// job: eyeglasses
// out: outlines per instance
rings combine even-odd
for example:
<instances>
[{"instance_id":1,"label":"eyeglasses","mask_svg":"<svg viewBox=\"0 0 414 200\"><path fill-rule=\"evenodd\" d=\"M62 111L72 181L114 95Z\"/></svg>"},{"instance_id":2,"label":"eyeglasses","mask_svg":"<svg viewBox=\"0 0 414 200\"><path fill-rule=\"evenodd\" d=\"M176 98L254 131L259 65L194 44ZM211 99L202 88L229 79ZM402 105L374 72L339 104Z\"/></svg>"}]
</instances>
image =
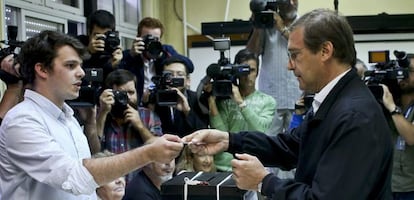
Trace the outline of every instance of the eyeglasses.
<instances>
[{"instance_id":1,"label":"eyeglasses","mask_svg":"<svg viewBox=\"0 0 414 200\"><path fill-rule=\"evenodd\" d=\"M289 60L294 61L296 60L297 56L301 53L304 48L302 48L298 49L288 50L287 54L289 59Z\"/></svg>"}]
</instances>

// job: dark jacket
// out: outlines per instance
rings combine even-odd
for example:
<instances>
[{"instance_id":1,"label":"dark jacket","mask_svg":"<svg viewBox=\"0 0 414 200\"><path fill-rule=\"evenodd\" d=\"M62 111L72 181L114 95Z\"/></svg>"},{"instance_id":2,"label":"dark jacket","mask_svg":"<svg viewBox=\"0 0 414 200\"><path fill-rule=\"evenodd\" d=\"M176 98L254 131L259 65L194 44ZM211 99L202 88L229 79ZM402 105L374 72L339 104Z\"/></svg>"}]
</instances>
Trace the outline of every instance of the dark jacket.
<instances>
[{"instance_id":1,"label":"dark jacket","mask_svg":"<svg viewBox=\"0 0 414 200\"><path fill-rule=\"evenodd\" d=\"M143 94L144 86L144 62L142 56L131 56L130 54L130 50L128 49L123 51L123 58L120 63L119 68L128 70L134 74L137 78L137 92L139 96L138 95L139 102L141 99ZM178 54L174 48L170 45L165 45L164 43L163 48L163 56L155 61L154 64L156 71L157 74L161 74L163 66L162 65L165 59L173 55L177 55Z\"/></svg>"},{"instance_id":2,"label":"dark jacket","mask_svg":"<svg viewBox=\"0 0 414 200\"><path fill-rule=\"evenodd\" d=\"M209 120L208 116L202 112L198 102L196 92L190 90L186 90L187 95L187 100L191 109L187 117L185 115L182 111L180 111L173 109L174 119L172 120L170 107L166 106L156 106L155 111L161 119L161 124L163 132L177 135L181 137L185 136L197 130L207 128Z\"/></svg>"},{"instance_id":3,"label":"dark jacket","mask_svg":"<svg viewBox=\"0 0 414 200\"><path fill-rule=\"evenodd\" d=\"M125 190L125 195L122 200L162 200L160 191L153 183L143 170L141 170L132 180L126 187Z\"/></svg>"},{"instance_id":4,"label":"dark jacket","mask_svg":"<svg viewBox=\"0 0 414 200\"><path fill-rule=\"evenodd\" d=\"M298 128L294 129L289 132L272 137L261 134L245 132L238 134L231 134L229 148L230 153L245 152L258 156L264 165L281 167L289 169L297 166L295 179L280 179L271 173L263 179L262 193L274 199L318 199L337 200L342 199L346 200L367 199L391 199L390 181L391 173L393 148L390 129L383 113L382 109L369 90L358 77L354 69L343 76L322 103L318 111L312 119L305 119Z\"/></svg>"}]
</instances>

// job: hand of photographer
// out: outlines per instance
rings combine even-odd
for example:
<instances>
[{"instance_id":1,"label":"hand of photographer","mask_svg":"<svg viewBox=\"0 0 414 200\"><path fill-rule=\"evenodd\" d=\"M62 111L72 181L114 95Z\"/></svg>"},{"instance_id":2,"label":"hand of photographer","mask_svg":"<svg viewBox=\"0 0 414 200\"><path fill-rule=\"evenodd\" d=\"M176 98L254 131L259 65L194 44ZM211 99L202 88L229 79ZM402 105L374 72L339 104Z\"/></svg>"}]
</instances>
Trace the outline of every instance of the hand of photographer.
<instances>
[{"instance_id":1,"label":"hand of photographer","mask_svg":"<svg viewBox=\"0 0 414 200\"><path fill-rule=\"evenodd\" d=\"M393 98L393 97L387 86L383 84L379 84L382 86L383 90L383 94L382 101L383 99L383 104L388 111L391 112L395 109L396 106L394 101Z\"/></svg>"},{"instance_id":2,"label":"hand of photographer","mask_svg":"<svg viewBox=\"0 0 414 200\"><path fill-rule=\"evenodd\" d=\"M14 54L11 54L7 56L1 61L1 69L10 74L16 77L20 77L19 70L20 66L21 65L15 62L16 59Z\"/></svg>"},{"instance_id":3,"label":"hand of photographer","mask_svg":"<svg viewBox=\"0 0 414 200\"><path fill-rule=\"evenodd\" d=\"M140 37L136 37L132 45L130 52L131 56L134 56L132 57L139 55L141 55L145 49L145 44L143 40L144 39Z\"/></svg>"},{"instance_id":4,"label":"hand of photographer","mask_svg":"<svg viewBox=\"0 0 414 200\"><path fill-rule=\"evenodd\" d=\"M92 37L88 45L88 49L90 53L94 54L98 52L103 52L105 47L105 43L104 38L107 37L103 34L98 34L89 37Z\"/></svg>"},{"instance_id":5,"label":"hand of photographer","mask_svg":"<svg viewBox=\"0 0 414 200\"><path fill-rule=\"evenodd\" d=\"M142 129L144 126L141 120L138 110L137 110L128 104L127 107L127 108L124 112L124 119L125 121L130 123L138 130Z\"/></svg>"},{"instance_id":6,"label":"hand of photographer","mask_svg":"<svg viewBox=\"0 0 414 200\"><path fill-rule=\"evenodd\" d=\"M178 96L179 97L177 102L176 109L183 112L187 117L190 111L191 111L191 107L190 107L187 99L183 93L177 88L171 88L171 89L176 91Z\"/></svg>"},{"instance_id":7,"label":"hand of photographer","mask_svg":"<svg viewBox=\"0 0 414 200\"><path fill-rule=\"evenodd\" d=\"M111 62L112 68L117 68L119 64L123 57L122 48L119 46L112 54Z\"/></svg>"},{"instance_id":8,"label":"hand of photographer","mask_svg":"<svg viewBox=\"0 0 414 200\"><path fill-rule=\"evenodd\" d=\"M234 100L237 105L239 105L243 103L244 101L240 93L239 87L233 84L232 85L232 94L231 98Z\"/></svg>"},{"instance_id":9,"label":"hand of photographer","mask_svg":"<svg viewBox=\"0 0 414 200\"><path fill-rule=\"evenodd\" d=\"M99 114L102 114L106 116L110 111L112 107L112 106L115 102L115 101L112 89L105 89L102 93L99 98L100 101Z\"/></svg>"}]
</instances>

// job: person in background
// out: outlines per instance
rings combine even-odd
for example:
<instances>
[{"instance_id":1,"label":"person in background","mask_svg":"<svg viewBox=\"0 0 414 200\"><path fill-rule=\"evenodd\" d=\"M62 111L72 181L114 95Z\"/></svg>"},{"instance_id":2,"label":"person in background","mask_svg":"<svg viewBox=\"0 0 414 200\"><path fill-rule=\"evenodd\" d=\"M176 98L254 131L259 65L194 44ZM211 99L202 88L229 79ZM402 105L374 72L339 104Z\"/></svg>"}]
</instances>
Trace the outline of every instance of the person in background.
<instances>
[{"instance_id":1,"label":"person in background","mask_svg":"<svg viewBox=\"0 0 414 200\"><path fill-rule=\"evenodd\" d=\"M139 98L139 103L143 97L144 90L147 91L152 82L151 78L155 75L159 75L163 72L162 64L167 57L178 54L174 48L170 45L160 43L164 32L164 26L160 20L152 17L145 17L138 24L136 37L130 49L123 50L123 58L120 65L120 68L126 69L132 72L137 78L137 90Z\"/></svg>"},{"instance_id":2,"label":"person in background","mask_svg":"<svg viewBox=\"0 0 414 200\"><path fill-rule=\"evenodd\" d=\"M182 85L178 86L165 86L169 84L164 84L164 86L160 86L160 88L165 87L169 90L174 90L177 94L176 105L168 106L162 106L154 97L151 103L155 105L155 111L161 119L162 128L165 133L175 134L182 137L200 129L207 128L208 126L208 116L202 112L198 101L196 92L189 89L187 87L190 83L190 74L195 70L192 61L187 57L180 55L174 55L164 61L163 66L163 71L161 77L167 74L171 75L171 79L181 79Z\"/></svg>"},{"instance_id":3,"label":"person in background","mask_svg":"<svg viewBox=\"0 0 414 200\"><path fill-rule=\"evenodd\" d=\"M83 44L87 47L88 51L91 56L87 59L85 59L83 64L83 68L103 68L103 80L112 71L118 67L123 57L122 50L119 40L119 36L115 32L115 18L113 14L108 11L104 10L96 10L87 17L87 36L82 35L78 37Z\"/></svg>"},{"instance_id":4,"label":"person in background","mask_svg":"<svg viewBox=\"0 0 414 200\"><path fill-rule=\"evenodd\" d=\"M125 193L125 187L126 185L125 178L122 176L108 183L97 188L96 191L97 195L100 200L122 200L123 197ZM106 150L103 151L93 155L93 158L102 158L112 156L116 154Z\"/></svg>"},{"instance_id":5,"label":"person in background","mask_svg":"<svg viewBox=\"0 0 414 200\"><path fill-rule=\"evenodd\" d=\"M276 109L276 102L272 97L261 92L255 89L255 84L259 68L259 59L254 53L247 49L242 49L236 54L234 64L246 64L250 66L250 71L248 75L243 75L239 77L239 86L232 84L232 94L230 99L220 100L216 100L215 96L211 95L208 100L210 115L210 121L211 127L219 130L235 132L245 130L265 132L269 129ZM218 171L231 171L231 161L234 157L231 154L225 152L215 155L214 160Z\"/></svg>"},{"instance_id":6,"label":"person in background","mask_svg":"<svg viewBox=\"0 0 414 200\"><path fill-rule=\"evenodd\" d=\"M122 69L118 69L111 72L107 77L105 81L105 89L100 96L100 101L96 123L97 134L101 142L101 150L107 149L117 154L142 146L146 142L156 136L161 136L162 134L161 122L158 116L154 112L147 108L143 107L138 107L137 103L138 103L136 92L136 77L129 71ZM136 172L126 175L126 181L129 182L135 174Z\"/></svg>"},{"instance_id":7,"label":"person in background","mask_svg":"<svg viewBox=\"0 0 414 200\"><path fill-rule=\"evenodd\" d=\"M356 60L356 53L352 30L345 17L332 10L324 9L316 9L305 14L295 21L289 28L290 33L288 41L289 61L288 69L292 71L298 79L300 90L315 94L312 106L304 120L298 127L287 132L272 136L252 131L245 131L235 134L231 132L210 129L200 130L182 139L186 142L192 142L189 146L194 153L207 154L211 155L223 151L234 153L236 158L231 161L234 179L238 188L259 191L270 199L320 199L324 200L375 199L392 199L390 185L392 169L393 147L391 140L391 131L381 107L370 91L357 74L353 66ZM296 167L295 177L291 179L281 179L266 170L263 165L290 168Z\"/></svg>"},{"instance_id":8,"label":"person in background","mask_svg":"<svg viewBox=\"0 0 414 200\"><path fill-rule=\"evenodd\" d=\"M295 102L301 95L302 91L299 90L298 83L294 75L288 71L287 67L289 59L287 55L287 46L289 34L288 28L298 17L297 11L298 7L298 0L288 0L285 4L281 4L277 8L273 8L274 25L270 28L259 28L254 26L246 47L257 55L261 55L262 64L260 68L258 79L258 90L275 98L278 105L272 124L267 133L270 134L277 134L287 129L289 125L294 109ZM250 8L252 12L253 20L258 6L266 2L262 0L251 0L250 4Z\"/></svg>"},{"instance_id":9,"label":"person in background","mask_svg":"<svg viewBox=\"0 0 414 200\"><path fill-rule=\"evenodd\" d=\"M145 166L134 178L127 186L125 195L124 200L161 200L161 185L173 177L175 166L175 159L170 162L165 163L155 162L151 163Z\"/></svg>"},{"instance_id":10,"label":"person in background","mask_svg":"<svg viewBox=\"0 0 414 200\"><path fill-rule=\"evenodd\" d=\"M83 56L87 55L86 49L77 39L56 31L42 31L25 42L19 54L20 71L23 78L31 87L25 90L23 101L8 111L0 127L0 180L0 190L3 199L63 199L67 200L82 199L96 199L95 191L99 186L104 185L128 173L144 166L152 162L169 162L177 157L183 148L181 138L173 135L165 135L153 139L147 145L119 154L109 157L93 159L85 136L78 122L73 115L73 110L64 102L78 97L82 79L86 75L81 67Z\"/></svg>"},{"instance_id":11,"label":"person in background","mask_svg":"<svg viewBox=\"0 0 414 200\"><path fill-rule=\"evenodd\" d=\"M188 147L184 147L184 149L181 155L178 160L178 162L176 166L176 174L179 174L183 172L196 172L200 171L207 172L216 172L216 168L214 164L214 157L210 155L206 155L194 154Z\"/></svg>"},{"instance_id":12,"label":"person in background","mask_svg":"<svg viewBox=\"0 0 414 200\"><path fill-rule=\"evenodd\" d=\"M392 140L394 144L394 157L391 187L392 185L393 199L396 200L405 200L414 199L414 54L407 54L407 58L410 62L408 69L408 77L398 82L398 86L401 92L399 95L391 93L387 85L382 85L384 93L383 92L382 100L387 112L390 116L390 120L393 128Z\"/></svg>"}]
</instances>

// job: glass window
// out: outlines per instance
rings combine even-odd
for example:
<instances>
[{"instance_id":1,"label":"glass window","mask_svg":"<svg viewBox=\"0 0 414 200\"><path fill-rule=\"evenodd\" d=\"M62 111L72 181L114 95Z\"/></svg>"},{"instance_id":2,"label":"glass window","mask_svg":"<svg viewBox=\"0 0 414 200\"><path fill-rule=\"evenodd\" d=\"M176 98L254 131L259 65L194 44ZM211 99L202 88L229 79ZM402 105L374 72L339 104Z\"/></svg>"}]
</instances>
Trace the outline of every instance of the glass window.
<instances>
[{"instance_id":1,"label":"glass window","mask_svg":"<svg viewBox=\"0 0 414 200\"><path fill-rule=\"evenodd\" d=\"M40 19L32 17L26 16L26 20L24 21L26 29L26 39L30 38L36 34L41 32L43 30L50 30L63 32L64 25L63 24L51 21L48 21L44 19Z\"/></svg>"}]
</instances>

